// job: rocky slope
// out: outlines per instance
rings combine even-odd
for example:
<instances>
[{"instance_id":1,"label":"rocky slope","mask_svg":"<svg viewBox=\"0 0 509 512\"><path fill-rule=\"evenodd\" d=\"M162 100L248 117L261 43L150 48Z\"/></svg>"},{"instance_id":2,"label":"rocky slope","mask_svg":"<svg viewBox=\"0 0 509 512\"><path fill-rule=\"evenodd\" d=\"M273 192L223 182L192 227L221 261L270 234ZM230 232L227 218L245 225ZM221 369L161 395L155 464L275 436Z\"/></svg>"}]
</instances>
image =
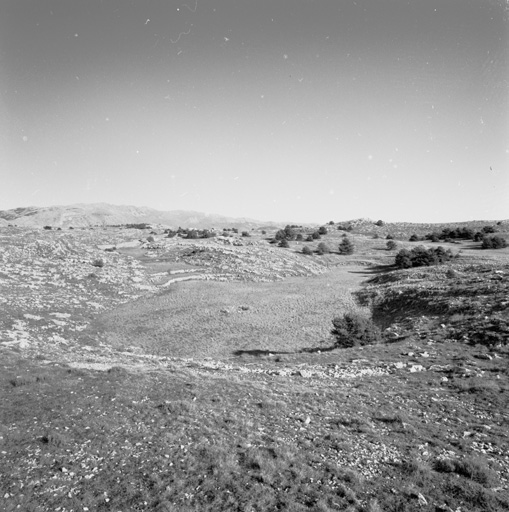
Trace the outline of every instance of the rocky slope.
<instances>
[{"instance_id":1,"label":"rocky slope","mask_svg":"<svg viewBox=\"0 0 509 512\"><path fill-rule=\"evenodd\" d=\"M0 211L0 225L9 224L26 227L39 227L48 226L64 228L146 223L151 224L160 224L170 227L184 226L190 228L235 227L245 229L275 224L244 218L234 218L200 212L176 210L172 211L161 211L145 207L129 206L121 206L104 203L80 204L62 206L40 207L25 207Z\"/></svg>"}]
</instances>

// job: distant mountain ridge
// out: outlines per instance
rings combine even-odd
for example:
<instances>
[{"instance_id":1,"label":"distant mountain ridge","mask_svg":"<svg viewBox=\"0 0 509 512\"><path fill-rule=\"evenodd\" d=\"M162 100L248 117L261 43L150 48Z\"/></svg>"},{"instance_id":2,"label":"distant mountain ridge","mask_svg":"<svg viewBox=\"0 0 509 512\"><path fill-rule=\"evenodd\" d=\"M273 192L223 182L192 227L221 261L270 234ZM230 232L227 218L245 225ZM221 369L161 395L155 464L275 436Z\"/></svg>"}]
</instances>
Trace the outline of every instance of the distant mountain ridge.
<instances>
[{"instance_id":1,"label":"distant mountain ridge","mask_svg":"<svg viewBox=\"0 0 509 512\"><path fill-rule=\"evenodd\" d=\"M94 203L44 207L23 207L7 210L0 210L0 225L12 224L17 226L30 227L42 227L48 225L54 227L85 227L142 223L163 225L168 227L207 228L237 227L246 229L267 226L277 226L281 224L270 222L265 222L247 218L236 218L193 211L176 210L170 211L160 211L152 208L123 205L115 205L104 203Z\"/></svg>"},{"instance_id":2,"label":"distant mountain ridge","mask_svg":"<svg viewBox=\"0 0 509 512\"><path fill-rule=\"evenodd\" d=\"M106 203L82 204L78 204L43 207L22 207L6 210L0 210L0 227L11 224L22 227L41 227L48 226L65 228L74 227L86 227L143 223L174 228L178 227L204 229L213 227L217 229L235 227L239 229L264 228L270 229L283 227L294 222L279 222L263 221L247 218L237 218L200 212L182 210L162 211L146 207L127 205L114 205ZM459 222L429 223L385 222L380 225L368 218L359 218L341 222L336 222L332 229L342 226L351 226L354 232L359 234L385 236L390 234L402 239L413 233L420 235L437 231L444 227L457 227L468 226L478 230L484 225L498 224L498 231L509 232L509 220L498 221L484 221L480 220ZM318 223L310 224L298 223L306 227L319 225Z\"/></svg>"}]
</instances>

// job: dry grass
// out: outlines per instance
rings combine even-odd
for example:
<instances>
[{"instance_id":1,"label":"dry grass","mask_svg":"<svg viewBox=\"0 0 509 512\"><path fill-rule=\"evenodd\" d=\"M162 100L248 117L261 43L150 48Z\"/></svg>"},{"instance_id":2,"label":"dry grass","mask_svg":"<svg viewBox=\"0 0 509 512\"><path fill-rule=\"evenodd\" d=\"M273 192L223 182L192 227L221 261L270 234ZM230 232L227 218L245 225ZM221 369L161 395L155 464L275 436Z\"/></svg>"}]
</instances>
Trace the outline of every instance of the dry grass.
<instances>
[{"instance_id":1,"label":"dry grass","mask_svg":"<svg viewBox=\"0 0 509 512\"><path fill-rule=\"evenodd\" d=\"M329 271L320 275L289 278L271 283L243 281L179 283L118 306L114 293L136 273L126 266L115 275L111 266L125 262L125 255L106 254L101 279L81 279L82 291L112 307L100 313L68 306L75 281L69 281L47 311L24 298L22 275L40 277L39 303L54 290L43 271L36 275L21 265L11 264L20 285L12 309L13 318L25 319L28 335L38 334L41 339L37 358L14 346L0 346L0 510L47 511L267 511L443 511L496 512L509 509L508 411L509 405L508 347L454 343L428 311L451 297L456 301L452 325L467 324L475 309L486 316L502 313L499 295L506 292L508 253L464 248L467 255L448 276L446 268L380 273L369 289L403 326L413 299L425 300L427 309L418 311L407 336L387 344L326 351L299 351L305 348L326 348L334 316L360 308L351 296L376 269L365 263L389 264L394 256L384 250L385 240L353 233L357 253L346 257L335 254L310 257ZM84 323L87 315L92 317L88 330L75 332L77 343L53 348L43 326L67 309ZM136 253L147 274L190 268L189 264L140 251ZM67 246L64 232L36 234L59 243L37 245L43 263L56 269L63 264L56 249ZM119 232L103 229L96 234L87 231L72 250L108 239L122 241ZM298 263L299 244L269 255L288 259L290 270ZM250 247L242 248L242 271L248 267ZM342 231L323 237L332 246L341 239ZM12 246L23 254L22 236L15 235ZM84 271L87 264L79 261L68 269ZM399 301L397 290L416 289ZM40 315L39 320L22 316L26 313ZM483 264L467 265L466 257ZM154 357L149 354L195 358ZM251 241L264 243L258 234Z\"/></svg>"},{"instance_id":2,"label":"dry grass","mask_svg":"<svg viewBox=\"0 0 509 512\"><path fill-rule=\"evenodd\" d=\"M6 356L0 381L0 460L4 477L0 482L0 509L5 510L134 510L253 510L371 511L375 510L432 511L446 503L455 511L458 507L474 512L508 510L508 465L503 461L508 445L503 411L507 409L507 378L501 383L504 393L485 388L459 396L454 385L440 386L440 374L431 370L416 375L401 370L390 375L339 379L280 377L265 373L236 374L180 367L176 364L134 372L113 367L109 373L75 369L60 365L44 366L12 356ZM390 347L372 347L371 351L352 349L327 354L328 362L340 365L364 355L366 365L409 351L410 344L395 344ZM438 364L453 347L437 346L433 361ZM495 363L480 359L486 370ZM22 380L22 385L12 385L13 378ZM289 359L281 367L294 366ZM419 494L427 503L419 504Z\"/></svg>"},{"instance_id":3,"label":"dry grass","mask_svg":"<svg viewBox=\"0 0 509 512\"><path fill-rule=\"evenodd\" d=\"M305 278L290 278L276 283L214 282L196 282L176 283L158 295L140 299L102 315L95 321L91 328L102 335L107 343L118 348L130 346L142 347L146 353L184 357L227 357L239 351L293 352L305 348L325 346L330 345L331 318L342 313L361 309L353 300L351 290L358 287L364 276L342 266L322 275Z\"/></svg>"}]
</instances>

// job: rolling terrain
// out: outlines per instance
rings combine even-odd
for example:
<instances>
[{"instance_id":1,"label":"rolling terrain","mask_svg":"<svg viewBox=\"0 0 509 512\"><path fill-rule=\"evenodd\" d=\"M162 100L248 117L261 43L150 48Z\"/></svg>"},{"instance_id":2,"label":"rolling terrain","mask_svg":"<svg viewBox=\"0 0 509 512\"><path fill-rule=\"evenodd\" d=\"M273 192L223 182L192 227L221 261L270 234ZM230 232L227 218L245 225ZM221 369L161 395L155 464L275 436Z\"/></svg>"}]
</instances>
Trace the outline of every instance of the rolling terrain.
<instances>
[{"instance_id":1,"label":"rolling terrain","mask_svg":"<svg viewBox=\"0 0 509 512\"><path fill-rule=\"evenodd\" d=\"M200 212L184 211L179 210L169 211L161 211L146 207L122 206L103 203L95 204L78 204L66 206L38 207L26 207L0 211L0 225L13 225L27 227L42 227L48 225L56 228L83 227L147 223L148 224L159 224L175 228L179 226L209 228L216 226L240 227L244 228L259 227L265 224L274 225L270 223L265 223L251 219L241 218L237 219L218 215L211 215Z\"/></svg>"},{"instance_id":2,"label":"rolling terrain","mask_svg":"<svg viewBox=\"0 0 509 512\"><path fill-rule=\"evenodd\" d=\"M162 227L135 228L70 224L61 217L43 217L54 229L0 225L0 509L36 511L131 510L186 511L227 510L250 511L484 511L509 510L509 249L480 250L480 243L467 240L408 242L410 234L425 235L443 225L388 224L362 220L324 225L325 233L311 242L304 241L317 227L302 227L302 240L291 240L287 249L272 243L278 227L252 225L246 235L218 230L231 224L215 224L217 235L210 238L169 237ZM377 343L339 348L331 320L346 313L372 318L383 334ZM443 265L403 269L393 266L397 250L419 246L450 248L454 258ZM338 247L345 235L355 244L353 254L340 254ZM509 222L492 223L500 236L508 238ZM490 222L453 224L480 229ZM393 236L398 248L387 250L387 235ZM315 253L322 242L330 251ZM311 247L312 255L302 254L303 247Z\"/></svg>"}]
</instances>

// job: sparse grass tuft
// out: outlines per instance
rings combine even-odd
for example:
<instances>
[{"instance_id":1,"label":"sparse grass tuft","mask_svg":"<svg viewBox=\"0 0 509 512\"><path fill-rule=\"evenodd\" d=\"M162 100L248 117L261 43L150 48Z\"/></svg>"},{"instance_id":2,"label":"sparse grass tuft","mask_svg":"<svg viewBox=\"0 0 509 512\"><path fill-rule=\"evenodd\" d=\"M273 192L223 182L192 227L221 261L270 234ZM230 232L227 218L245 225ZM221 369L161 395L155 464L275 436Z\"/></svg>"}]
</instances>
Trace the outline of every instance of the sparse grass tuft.
<instances>
[{"instance_id":1,"label":"sparse grass tuft","mask_svg":"<svg viewBox=\"0 0 509 512\"><path fill-rule=\"evenodd\" d=\"M486 460L480 456L471 456L461 459L438 458L432 468L441 473L454 473L474 481L475 482L486 487L494 487L500 482L496 472L490 468Z\"/></svg>"}]
</instances>

